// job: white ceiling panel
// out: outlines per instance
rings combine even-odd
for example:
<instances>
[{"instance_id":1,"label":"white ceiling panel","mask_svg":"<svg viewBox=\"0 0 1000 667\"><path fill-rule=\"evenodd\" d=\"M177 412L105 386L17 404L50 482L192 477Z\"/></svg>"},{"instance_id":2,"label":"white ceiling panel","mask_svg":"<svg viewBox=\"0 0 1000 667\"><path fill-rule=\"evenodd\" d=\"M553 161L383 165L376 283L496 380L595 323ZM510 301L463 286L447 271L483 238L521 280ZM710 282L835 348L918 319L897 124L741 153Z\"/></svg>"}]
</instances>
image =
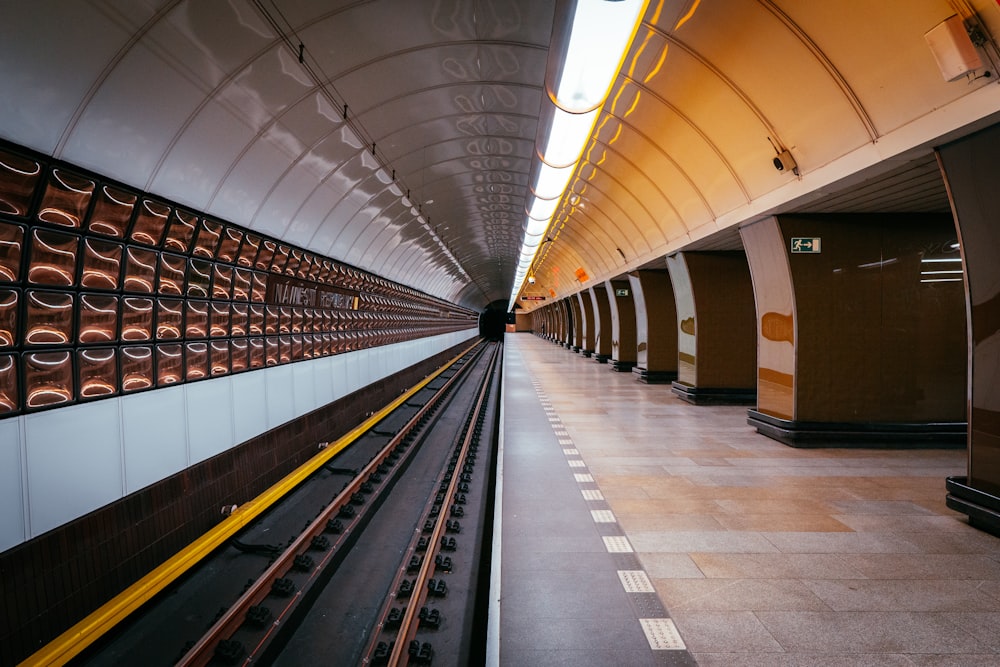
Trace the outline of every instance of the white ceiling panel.
<instances>
[{"instance_id":1,"label":"white ceiling panel","mask_svg":"<svg viewBox=\"0 0 1000 667\"><path fill-rule=\"evenodd\" d=\"M211 200L209 209L216 215L223 218L238 221L245 226L250 226L257 218L268 215L265 211L267 203L271 201L272 189L284 182L283 177L292 167L292 159L285 146L273 139L273 134L268 134L253 141L221 182L220 187ZM310 176L303 174L300 186L309 186Z\"/></svg>"},{"instance_id":2,"label":"white ceiling panel","mask_svg":"<svg viewBox=\"0 0 1000 667\"><path fill-rule=\"evenodd\" d=\"M90 89L100 78L103 70L130 38L129 33L106 16L83 3L72 3L55 13L43 2L5 2L0 23L0 42L2 49L0 60L0 89L6 91L0 97L0 136L47 154L55 154L65 131L86 100Z\"/></svg>"},{"instance_id":3,"label":"white ceiling panel","mask_svg":"<svg viewBox=\"0 0 1000 667\"><path fill-rule=\"evenodd\" d=\"M566 24L570 2L547 0L49 0L7 3L0 30L0 138L279 239L474 308L509 299L520 248L538 119L553 27ZM885 173L876 166L883 157L926 161L939 137L955 137L1000 107L993 77L944 82L924 41L923 33L953 13L982 28L988 67L1000 62L993 34L1000 30L1000 12L991 0L829 0L709 0L674 3L652 0L601 117L596 143L572 188L584 205L567 209L534 267L540 293L567 294L683 247L683 240L727 231L760 212L814 206L817 210L940 209L943 188L936 184L928 197L927 170L900 170L876 192L865 184ZM770 164L778 147L792 151L800 174L778 173ZM435 233L428 232L399 200L406 192ZM845 185L808 197L809 182ZM706 236L700 247L730 247L731 237L716 243ZM576 268L587 270L588 282L574 280ZM385 187L394 171L397 191Z\"/></svg>"},{"instance_id":4,"label":"white ceiling panel","mask_svg":"<svg viewBox=\"0 0 1000 667\"><path fill-rule=\"evenodd\" d=\"M254 139L255 131L232 114L229 109L212 101L200 108L198 112L184 128L164 156L163 161L153 174L148 189L201 210L209 209L217 189L226 179L241 153ZM244 212L240 217L229 217L231 221L241 225L247 225L253 213Z\"/></svg>"},{"instance_id":5,"label":"white ceiling panel","mask_svg":"<svg viewBox=\"0 0 1000 667\"><path fill-rule=\"evenodd\" d=\"M167 64L163 59L140 42L132 47L121 61L109 72L75 124L67 129L71 134L60 157L142 189L150 189L150 181L160 163L172 147L174 139L194 112L205 100L206 90Z\"/></svg>"}]
</instances>

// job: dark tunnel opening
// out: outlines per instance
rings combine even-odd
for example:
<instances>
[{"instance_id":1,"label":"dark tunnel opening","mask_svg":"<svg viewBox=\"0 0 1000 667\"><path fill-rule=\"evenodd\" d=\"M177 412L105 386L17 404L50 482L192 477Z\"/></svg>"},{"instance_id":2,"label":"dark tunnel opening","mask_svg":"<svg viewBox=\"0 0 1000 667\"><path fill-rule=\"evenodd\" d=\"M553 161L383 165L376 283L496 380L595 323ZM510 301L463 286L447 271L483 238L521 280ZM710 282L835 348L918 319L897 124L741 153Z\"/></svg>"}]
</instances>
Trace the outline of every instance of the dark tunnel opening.
<instances>
[{"instance_id":1,"label":"dark tunnel opening","mask_svg":"<svg viewBox=\"0 0 1000 667\"><path fill-rule=\"evenodd\" d=\"M479 317L479 330L480 336L489 340L499 341L503 339L508 320L507 309L507 303L503 301L496 301L489 304Z\"/></svg>"}]
</instances>

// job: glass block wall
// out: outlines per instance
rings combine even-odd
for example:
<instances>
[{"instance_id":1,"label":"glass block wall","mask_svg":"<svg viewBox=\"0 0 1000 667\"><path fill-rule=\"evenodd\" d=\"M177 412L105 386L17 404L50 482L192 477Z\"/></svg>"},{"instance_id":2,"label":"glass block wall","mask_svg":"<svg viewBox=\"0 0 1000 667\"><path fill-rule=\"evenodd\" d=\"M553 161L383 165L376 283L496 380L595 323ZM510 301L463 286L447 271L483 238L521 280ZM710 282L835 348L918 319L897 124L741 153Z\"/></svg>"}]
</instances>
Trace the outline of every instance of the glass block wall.
<instances>
[{"instance_id":1,"label":"glass block wall","mask_svg":"<svg viewBox=\"0 0 1000 667\"><path fill-rule=\"evenodd\" d=\"M0 145L0 419L18 414L398 342L475 327L478 314L385 279L106 180L77 168L36 156L16 146Z\"/></svg>"}]
</instances>

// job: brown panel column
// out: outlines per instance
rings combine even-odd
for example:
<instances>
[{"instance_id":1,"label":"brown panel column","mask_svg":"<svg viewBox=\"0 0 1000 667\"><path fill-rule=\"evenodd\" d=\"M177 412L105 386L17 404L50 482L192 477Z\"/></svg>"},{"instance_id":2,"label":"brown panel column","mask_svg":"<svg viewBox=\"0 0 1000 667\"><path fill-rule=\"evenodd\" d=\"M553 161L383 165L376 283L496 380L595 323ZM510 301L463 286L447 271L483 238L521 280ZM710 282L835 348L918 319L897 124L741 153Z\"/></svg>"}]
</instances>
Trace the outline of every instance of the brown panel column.
<instances>
[{"instance_id":1,"label":"brown panel column","mask_svg":"<svg viewBox=\"0 0 1000 667\"><path fill-rule=\"evenodd\" d=\"M666 259L675 295L678 327L678 379L672 383L672 390L683 399L696 404L743 404L755 402L756 342L753 291L746 259L742 253L691 253L678 253Z\"/></svg>"},{"instance_id":2,"label":"brown panel column","mask_svg":"<svg viewBox=\"0 0 1000 667\"><path fill-rule=\"evenodd\" d=\"M968 308L970 357L968 467L968 476L948 478L948 506L969 516L970 524L1000 535L1000 260L1000 201L997 196L997 184L1000 177L1000 126L994 126L939 149L939 156L955 214L961 246Z\"/></svg>"},{"instance_id":3,"label":"brown panel column","mask_svg":"<svg viewBox=\"0 0 1000 667\"><path fill-rule=\"evenodd\" d=\"M583 341L583 317L581 311L579 299L575 295L567 298L567 301L570 307L573 319L571 349L575 352L580 352Z\"/></svg>"},{"instance_id":4,"label":"brown panel column","mask_svg":"<svg viewBox=\"0 0 1000 667\"><path fill-rule=\"evenodd\" d=\"M576 318L573 312L573 299L563 299L561 302L566 315L566 332L563 338L563 347L569 349L573 349L574 327L576 323Z\"/></svg>"},{"instance_id":5,"label":"brown panel column","mask_svg":"<svg viewBox=\"0 0 1000 667\"><path fill-rule=\"evenodd\" d=\"M566 348L571 348L572 330L572 313L567 299L560 299L559 306L561 311L562 325L561 337L559 343Z\"/></svg>"},{"instance_id":6,"label":"brown panel column","mask_svg":"<svg viewBox=\"0 0 1000 667\"><path fill-rule=\"evenodd\" d=\"M637 364L633 371L641 382L653 384L669 383L677 379L678 331L674 296L668 272L664 270L641 270L628 275L633 294L636 318Z\"/></svg>"},{"instance_id":7,"label":"brown panel column","mask_svg":"<svg viewBox=\"0 0 1000 667\"><path fill-rule=\"evenodd\" d=\"M607 291L604 284L596 284L589 289L595 317L594 360L600 363L605 363L611 358L612 346L612 340L611 317Z\"/></svg>"},{"instance_id":8,"label":"brown panel column","mask_svg":"<svg viewBox=\"0 0 1000 667\"><path fill-rule=\"evenodd\" d=\"M546 307L542 307L534 311L537 318L537 325L535 330L537 334L544 338L548 338L549 326L549 314Z\"/></svg>"},{"instance_id":9,"label":"brown panel column","mask_svg":"<svg viewBox=\"0 0 1000 667\"><path fill-rule=\"evenodd\" d=\"M637 354L636 345L636 322L634 300L628 279L605 281L605 287L609 300L612 337L612 347L610 368L615 371L628 372L636 365Z\"/></svg>"},{"instance_id":10,"label":"brown panel column","mask_svg":"<svg viewBox=\"0 0 1000 667\"><path fill-rule=\"evenodd\" d=\"M934 445L964 442L965 337L962 282L940 282L939 266L958 256L953 224L949 215L881 214L832 216L781 216L752 224L741 230L754 278L759 315L758 409L750 411L750 423L766 435L795 446L867 444ZM819 248L819 252L791 252L793 246L802 250Z\"/></svg>"},{"instance_id":11,"label":"brown panel column","mask_svg":"<svg viewBox=\"0 0 1000 667\"><path fill-rule=\"evenodd\" d=\"M580 352L584 357L591 357L594 352L595 346L595 333L597 328L597 324L595 320L593 302L589 290L583 290L575 295L583 315L582 322L582 336L583 340Z\"/></svg>"}]
</instances>

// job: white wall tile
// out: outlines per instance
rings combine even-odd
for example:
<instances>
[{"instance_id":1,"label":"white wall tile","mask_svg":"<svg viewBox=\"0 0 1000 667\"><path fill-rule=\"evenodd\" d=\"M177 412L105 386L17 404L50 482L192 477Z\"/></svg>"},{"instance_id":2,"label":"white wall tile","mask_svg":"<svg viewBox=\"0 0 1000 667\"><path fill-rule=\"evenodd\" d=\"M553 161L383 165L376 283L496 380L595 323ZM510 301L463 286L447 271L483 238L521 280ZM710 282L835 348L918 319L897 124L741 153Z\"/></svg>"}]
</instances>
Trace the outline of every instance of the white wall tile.
<instances>
[{"instance_id":1,"label":"white wall tile","mask_svg":"<svg viewBox=\"0 0 1000 667\"><path fill-rule=\"evenodd\" d=\"M234 444L233 425L233 414L231 378L222 377L184 385L186 394L188 421L189 466L229 449Z\"/></svg>"},{"instance_id":2,"label":"white wall tile","mask_svg":"<svg viewBox=\"0 0 1000 667\"><path fill-rule=\"evenodd\" d=\"M346 384L346 393L350 393L356 391L359 387L360 378L359 357L357 353L353 353L345 356L344 369Z\"/></svg>"},{"instance_id":3,"label":"white wall tile","mask_svg":"<svg viewBox=\"0 0 1000 667\"><path fill-rule=\"evenodd\" d=\"M239 443L244 442L268 430L267 394L266 389L266 370L239 374L232 376L233 401L234 413L234 442Z\"/></svg>"},{"instance_id":4,"label":"white wall tile","mask_svg":"<svg viewBox=\"0 0 1000 667\"><path fill-rule=\"evenodd\" d=\"M331 364L330 369L334 396L334 400L340 399L348 393L347 388L347 364L345 355L336 355L331 358Z\"/></svg>"},{"instance_id":5,"label":"white wall tile","mask_svg":"<svg viewBox=\"0 0 1000 667\"><path fill-rule=\"evenodd\" d=\"M175 386L148 392L125 396L120 399L122 416L125 469L126 493L131 493L184 469L188 464L186 421L183 386Z\"/></svg>"},{"instance_id":6,"label":"white wall tile","mask_svg":"<svg viewBox=\"0 0 1000 667\"><path fill-rule=\"evenodd\" d=\"M14 418L0 421L0 552L20 543L26 539L22 478L21 435L21 419Z\"/></svg>"},{"instance_id":7,"label":"white wall tile","mask_svg":"<svg viewBox=\"0 0 1000 667\"><path fill-rule=\"evenodd\" d=\"M0 422L0 551L151 484L292 419L475 336L476 329L335 356L53 410Z\"/></svg>"},{"instance_id":8,"label":"white wall tile","mask_svg":"<svg viewBox=\"0 0 1000 667\"><path fill-rule=\"evenodd\" d=\"M292 374L295 387L295 415L300 416L313 410L317 407L315 389L315 363L311 361L292 364Z\"/></svg>"},{"instance_id":9,"label":"white wall tile","mask_svg":"<svg viewBox=\"0 0 1000 667\"><path fill-rule=\"evenodd\" d=\"M88 405L71 406L24 417L29 500L29 526L32 538L121 497L123 492L121 425L118 400L104 400Z\"/></svg>"},{"instance_id":10,"label":"white wall tile","mask_svg":"<svg viewBox=\"0 0 1000 667\"><path fill-rule=\"evenodd\" d=\"M331 375L331 365L332 357L323 357L313 361L314 371L314 384L315 400L317 407L325 405L333 401L333 387Z\"/></svg>"},{"instance_id":11,"label":"white wall tile","mask_svg":"<svg viewBox=\"0 0 1000 667\"><path fill-rule=\"evenodd\" d=\"M266 376L268 429L273 428L294 418L294 387L292 371L289 365L272 367L265 370Z\"/></svg>"}]
</instances>

